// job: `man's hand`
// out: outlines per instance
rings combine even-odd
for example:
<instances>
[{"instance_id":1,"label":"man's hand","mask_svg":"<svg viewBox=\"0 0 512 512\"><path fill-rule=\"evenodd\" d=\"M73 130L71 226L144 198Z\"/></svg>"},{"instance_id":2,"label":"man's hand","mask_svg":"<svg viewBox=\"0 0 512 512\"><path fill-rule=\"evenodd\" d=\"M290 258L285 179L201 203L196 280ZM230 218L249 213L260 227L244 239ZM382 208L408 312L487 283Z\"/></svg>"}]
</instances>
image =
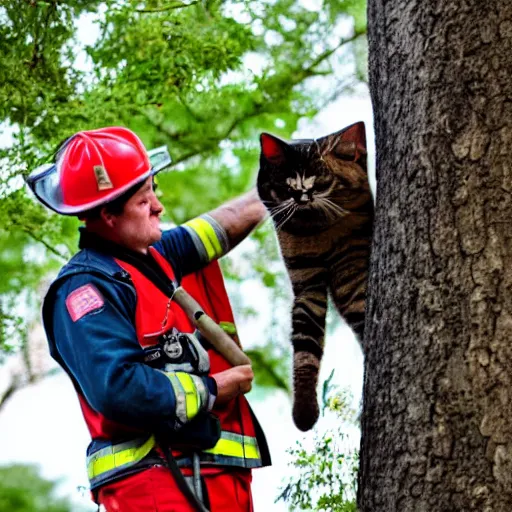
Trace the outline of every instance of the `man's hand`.
<instances>
[{"instance_id":1,"label":"man's hand","mask_svg":"<svg viewBox=\"0 0 512 512\"><path fill-rule=\"evenodd\" d=\"M217 394L216 403L223 404L234 398L240 394L245 394L251 390L254 374L250 365L244 365L240 366L237 366L224 371L212 375L217 384Z\"/></svg>"}]
</instances>

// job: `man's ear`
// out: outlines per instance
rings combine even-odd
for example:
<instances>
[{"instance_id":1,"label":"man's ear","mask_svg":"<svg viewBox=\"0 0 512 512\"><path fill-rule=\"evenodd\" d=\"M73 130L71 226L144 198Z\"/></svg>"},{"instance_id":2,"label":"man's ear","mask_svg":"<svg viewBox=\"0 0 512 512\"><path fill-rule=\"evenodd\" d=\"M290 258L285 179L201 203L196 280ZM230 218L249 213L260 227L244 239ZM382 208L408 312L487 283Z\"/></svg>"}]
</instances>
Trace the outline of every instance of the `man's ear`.
<instances>
[{"instance_id":1,"label":"man's ear","mask_svg":"<svg viewBox=\"0 0 512 512\"><path fill-rule=\"evenodd\" d=\"M288 145L286 142L279 138L267 133L262 133L260 136L261 152L264 158L269 162L276 165L282 164L286 159L286 154L288 149Z\"/></svg>"},{"instance_id":2,"label":"man's ear","mask_svg":"<svg viewBox=\"0 0 512 512\"><path fill-rule=\"evenodd\" d=\"M100 211L100 216L104 223L110 228L114 228L116 224L116 215L108 211L107 207L102 207Z\"/></svg>"}]
</instances>

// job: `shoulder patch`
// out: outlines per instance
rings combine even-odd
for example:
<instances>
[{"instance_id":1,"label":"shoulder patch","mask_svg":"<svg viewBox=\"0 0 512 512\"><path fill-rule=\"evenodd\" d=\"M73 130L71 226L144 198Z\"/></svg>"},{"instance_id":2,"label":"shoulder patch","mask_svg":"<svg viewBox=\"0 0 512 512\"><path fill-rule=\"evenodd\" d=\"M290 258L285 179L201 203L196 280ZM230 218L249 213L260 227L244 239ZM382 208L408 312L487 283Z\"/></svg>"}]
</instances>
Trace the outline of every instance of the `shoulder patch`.
<instances>
[{"instance_id":1,"label":"shoulder patch","mask_svg":"<svg viewBox=\"0 0 512 512\"><path fill-rule=\"evenodd\" d=\"M69 294L66 299L66 306L72 320L75 322L91 311L94 311L100 308L104 305L104 299L96 287L91 284L87 284L76 289Z\"/></svg>"}]
</instances>

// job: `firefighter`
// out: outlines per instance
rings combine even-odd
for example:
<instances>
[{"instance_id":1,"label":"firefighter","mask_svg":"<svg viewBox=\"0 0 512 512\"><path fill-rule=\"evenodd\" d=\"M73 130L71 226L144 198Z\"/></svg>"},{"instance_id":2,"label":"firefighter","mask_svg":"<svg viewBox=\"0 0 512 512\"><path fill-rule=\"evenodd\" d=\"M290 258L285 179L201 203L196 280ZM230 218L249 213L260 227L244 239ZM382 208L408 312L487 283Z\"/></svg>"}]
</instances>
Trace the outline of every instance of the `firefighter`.
<instances>
[{"instance_id":1,"label":"firefighter","mask_svg":"<svg viewBox=\"0 0 512 512\"><path fill-rule=\"evenodd\" d=\"M198 327L200 318L210 319L236 349L236 329L217 259L239 243L264 218L266 210L253 191L171 230L160 231L160 218L163 208L155 193L154 175L170 161L152 162L142 142L133 132L120 126L76 133L62 144L51 163L31 173L27 182L40 202L60 214L77 216L86 224L80 228L79 252L63 267L47 293L43 305L43 321L52 356L71 377L92 440L87 449L87 468L93 499L110 511L253 511L250 469L270 465L268 447L260 426L244 396L251 388L253 374L250 364L233 366ZM182 289L199 309L192 314L174 300Z\"/></svg>"}]
</instances>

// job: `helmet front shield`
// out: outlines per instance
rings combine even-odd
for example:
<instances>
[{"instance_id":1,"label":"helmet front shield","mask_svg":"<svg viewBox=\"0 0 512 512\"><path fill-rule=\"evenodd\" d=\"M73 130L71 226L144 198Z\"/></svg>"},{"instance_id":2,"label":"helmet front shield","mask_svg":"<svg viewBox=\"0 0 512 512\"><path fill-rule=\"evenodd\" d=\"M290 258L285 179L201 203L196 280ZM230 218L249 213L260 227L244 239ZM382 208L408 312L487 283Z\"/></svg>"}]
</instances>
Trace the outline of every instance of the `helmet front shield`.
<instances>
[{"instance_id":1,"label":"helmet front shield","mask_svg":"<svg viewBox=\"0 0 512 512\"><path fill-rule=\"evenodd\" d=\"M172 159L169 153L167 146L160 146L160 147L147 151L149 157L153 173L154 174L158 173L163 169L167 167L172 163Z\"/></svg>"},{"instance_id":2,"label":"helmet front shield","mask_svg":"<svg viewBox=\"0 0 512 512\"><path fill-rule=\"evenodd\" d=\"M61 209L65 206L62 200L62 194L60 193L59 180L56 163L46 163L35 169L26 179L26 181L29 187L35 195L43 204L57 213L61 213Z\"/></svg>"}]
</instances>

